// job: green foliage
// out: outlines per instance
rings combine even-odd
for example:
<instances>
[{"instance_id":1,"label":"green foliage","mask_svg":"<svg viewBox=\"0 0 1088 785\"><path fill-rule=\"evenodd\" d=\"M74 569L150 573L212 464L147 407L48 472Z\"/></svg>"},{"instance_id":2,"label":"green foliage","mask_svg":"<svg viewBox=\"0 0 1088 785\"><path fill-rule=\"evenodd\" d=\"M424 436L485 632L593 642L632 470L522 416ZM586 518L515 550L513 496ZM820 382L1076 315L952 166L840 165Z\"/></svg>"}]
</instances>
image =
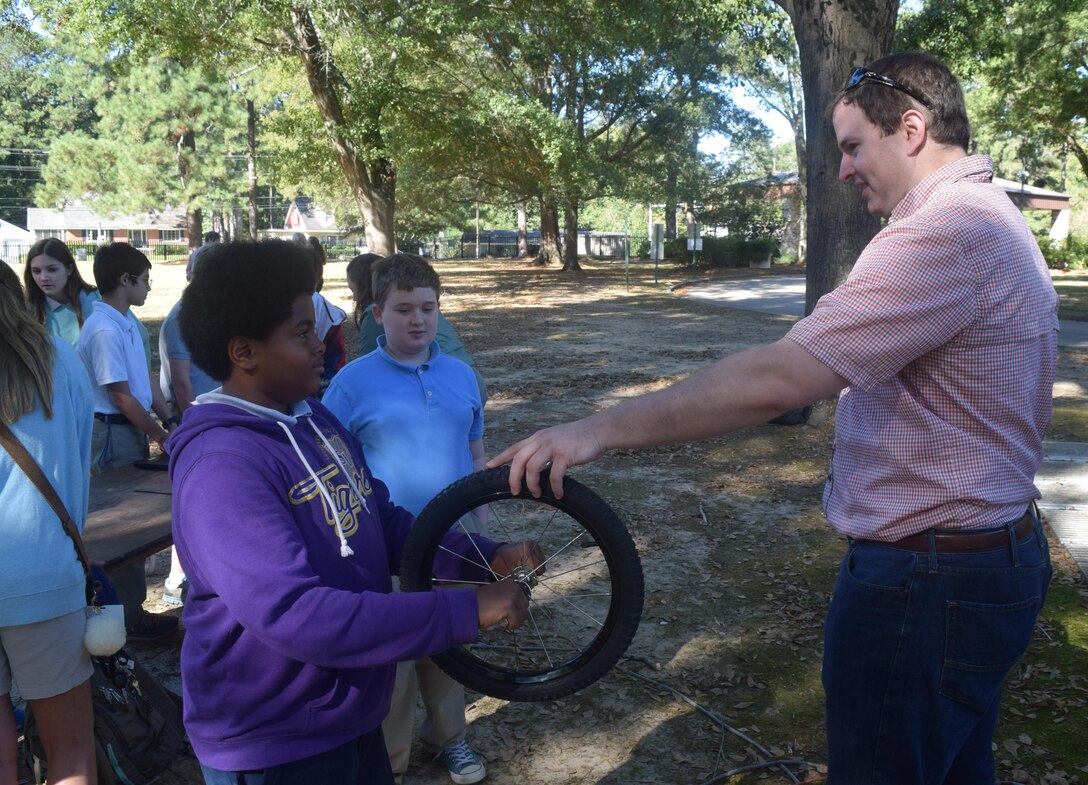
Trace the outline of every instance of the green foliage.
<instances>
[{"instance_id":1,"label":"green foliage","mask_svg":"<svg viewBox=\"0 0 1088 785\"><path fill-rule=\"evenodd\" d=\"M1057 270L1079 270L1088 269L1088 239L1070 236L1060 243L1051 243L1048 237L1044 235L1037 238L1048 267Z\"/></svg>"},{"instance_id":2,"label":"green foliage","mask_svg":"<svg viewBox=\"0 0 1088 785\"><path fill-rule=\"evenodd\" d=\"M26 217L25 208L33 205L33 190L41 181L40 169L47 159L49 144L62 134L90 130L98 120L95 106L96 96L105 90L108 70L89 65L84 59L85 49L60 38L48 39L30 28L28 19L13 13L12 18L5 20L0 41L0 61L6 65L0 72L0 92L4 97L0 104L0 218L22 224Z\"/></svg>"},{"instance_id":3,"label":"green foliage","mask_svg":"<svg viewBox=\"0 0 1088 785\"><path fill-rule=\"evenodd\" d=\"M602 0L576 0L556 5L552 11L523 0L479 10L465 21L460 84L433 116L427 133L414 138L413 156L429 163L435 179L452 185L459 176L515 197L558 198L570 193L584 203L598 196L636 194L641 202L652 179L643 177L667 151L695 149L692 128L724 125L734 109L724 94L711 88L724 82L716 68L722 61L721 32L729 26L727 3L640 0L622 5Z\"/></svg>"},{"instance_id":4,"label":"green foliage","mask_svg":"<svg viewBox=\"0 0 1088 785\"><path fill-rule=\"evenodd\" d=\"M727 91L737 52L724 41L748 11L742 2L714 0L563 0L543 6L524 0L488 5L439 0L421 4L390 0L330 0L298 7L270 0L30 0L47 24L61 22L89 47L108 52L121 71L114 85L102 90L102 127L57 143L66 163L52 165L43 197L52 202L94 192L101 207L130 209L165 200L201 206L236 197L243 164L212 172L213 145L238 154L244 147L219 118L199 123L180 104L171 116L159 71L168 63L213 85L209 98L235 112L250 98L260 110L258 175L284 193L310 193L347 226L362 226L365 196L374 196L384 176L388 203L397 202L397 235L410 239L464 222L465 206L482 200L509 207L515 199L572 198L582 204L601 196L646 196L699 202L712 173L695 149L698 134L710 128L729 134L738 152L765 147L767 128L733 105ZM168 117L201 133L194 157L169 169L167 134L150 120ZM582 222L614 230L623 213L640 226L641 209L593 206ZM668 189L660 185L663 161L677 174ZM122 112L119 95L149 118ZM321 60L317 69L303 69L308 50ZM317 38L300 46L304 27ZM235 87L228 96L215 86Z\"/></svg>"},{"instance_id":5,"label":"green foliage","mask_svg":"<svg viewBox=\"0 0 1088 785\"><path fill-rule=\"evenodd\" d=\"M777 235L783 227L783 214L780 199L763 187L755 186L734 186L725 187L721 192L720 200L698 212L699 220L708 225L728 228L731 235L752 239Z\"/></svg>"},{"instance_id":6,"label":"green foliage","mask_svg":"<svg viewBox=\"0 0 1088 785\"><path fill-rule=\"evenodd\" d=\"M622 232L626 231L630 234L644 234L647 220L647 206L643 203L637 203L614 197L602 197L587 202L579 211L579 228L602 232Z\"/></svg>"},{"instance_id":7,"label":"green foliage","mask_svg":"<svg viewBox=\"0 0 1088 785\"><path fill-rule=\"evenodd\" d=\"M1030 184L1057 188L1065 152L1071 152L1088 175L1088 67L1088 6L1079 0L928 0L917 13L903 15L896 39L897 50L920 48L934 52L948 63L967 85L969 106L979 134L979 151L994 153L1003 176L1018 180L1017 171L1027 170ZM1014 167L1001 165L1011 157L1018 163Z\"/></svg>"},{"instance_id":8,"label":"green foliage","mask_svg":"<svg viewBox=\"0 0 1088 785\"><path fill-rule=\"evenodd\" d=\"M96 109L101 119L92 129L64 134L53 143L48 164L43 169L44 183L36 194L40 203L55 205L82 198L101 212L153 211L171 206L184 206L188 210L203 209L228 199L244 188L244 165L230 156L243 148L240 133L246 127L241 108L227 81L208 67L185 67L173 60L156 60L132 65L110 82Z\"/></svg>"},{"instance_id":9,"label":"green foliage","mask_svg":"<svg viewBox=\"0 0 1088 785\"><path fill-rule=\"evenodd\" d=\"M703 237L703 249L695 254L697 261L700 265L714 268L744 266L777 258L779 254L777 241L771 237L747 238L740 236L729 236L725 237ZM665 241L665 258L683 263L690 263L693 253L688 249L686 236Z\"/></svg>"}]
</instances>

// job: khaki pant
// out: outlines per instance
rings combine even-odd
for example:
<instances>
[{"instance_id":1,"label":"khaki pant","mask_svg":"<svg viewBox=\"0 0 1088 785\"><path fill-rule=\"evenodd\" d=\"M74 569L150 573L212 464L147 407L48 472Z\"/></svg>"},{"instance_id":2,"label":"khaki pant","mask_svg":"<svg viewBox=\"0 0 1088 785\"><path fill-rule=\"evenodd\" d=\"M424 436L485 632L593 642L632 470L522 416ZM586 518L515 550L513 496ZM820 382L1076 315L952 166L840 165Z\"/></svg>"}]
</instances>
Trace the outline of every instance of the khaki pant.
<instances>
[{"instance_id":1,"label":"khaki pant","mask_svg":"<svg viewBox=\"0 0 1088 785\"><path fill-rule=\"evenodd\" d=\"M407 771L414 733L417 693L422 697L426 715L420 731L420 741L429 753L436 754L446 747L463 739L466 731L464 687L450 677L428 658L418 660L398 662L389 712L382 725L393 773L399 775ZM393 591L399 591L399 577L393 576Z\"/></svg>"},{"instance_id":2,"label":"khaki pant","mask_svg":"<svg viewBox=\"0 0 1088 785\"><path fill-rule=\"evenodd\" d=\"M414 732L417 692L422 696L426 714L420 733L420 739L425 749L430 753L436 754L446 747L464 738L466 728L465 711L465 694L463 686L451 678L428 658L419 660L398 663L390 711L381 725L394 774L403 774L408 767Z\"/></svg>"},{"instance_id":3,"label":"khaki pant","mask_svg":"<svg viewBox=\"0 0 1088 785\"><path fill-rule=\"evenodd\" d=\"M147 458L149 453L147 436L134 425L121 423L107 423L95 418L92 426L91 469L94 474L122 467Z\"/></svg>"},{"instance_id":4,"label":"khaki pant","mask_svg":"<svg viewBox=\"0 0 1088 785\"><path fill-rule=\"evenodd\" d=\"M96 419L92 423L91 470L94 475L113 469L121 468L148 457L148 443L146 435L133 425L121 423L109 423ZM143 618L143 604L147 597L145 567L143 559L135 563L111 570L107 574L120 602L124 607L126 625L132 627Z\"/></svg>"}]
</instances>

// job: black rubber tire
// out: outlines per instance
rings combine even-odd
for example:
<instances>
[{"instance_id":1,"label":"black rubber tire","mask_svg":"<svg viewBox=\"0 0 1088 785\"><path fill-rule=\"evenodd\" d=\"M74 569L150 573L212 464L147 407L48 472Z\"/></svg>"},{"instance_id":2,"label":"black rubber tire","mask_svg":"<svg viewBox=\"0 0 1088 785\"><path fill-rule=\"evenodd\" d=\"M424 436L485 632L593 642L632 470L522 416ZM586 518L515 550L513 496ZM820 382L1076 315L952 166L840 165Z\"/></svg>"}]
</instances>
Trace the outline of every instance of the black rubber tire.
<instances>
[{"instance_id":1,"label":"black rubber tire","mask_svg":"<svg viewBox=\"0 0 1088 785\"><path fill-rule=\"evenodd\" d=\"M542 476L543 496L535 500L525 491L515 498L509 490L509 466L473 473L448 487L432 500L418 516L404 548L400 578L402 591L428 591L432 589L432 566L441 540L469 511L486 504L490 505L489 537L498 541L518 541L501 521L495 526L500 502L508 500L521 511L536 511L552 516L542 530L527 530L539 542L553 536L565 544L552 552L541 542L549 567L537 586L553 594L530 595L530 620L518 631L481 630L481 640L488 636L501 644L490 650L514 651L514 665L494 661L482 644L452 647L432 659L455 680L480 693L512 701L540 701L565 697L594 683L618 661L633 639L641 617L644 593L643 571L634 542L621 520L600 497L579 483L565 476L563 499L556 500L551 492L546 473ZM553 660L540 629L558 632L557 643L573 648ZM586 591L556 599L559 591L551 587L574 581L573 574L580 580L575 588ZM579 623L590 630L574 646L564 637ZM519 653L534 650L546 660L545 664L519 663ZM576 623L569 625L556 617L556 610L568 612ZM519 649L517 635L533 644ZM593 586L608 587L608 592L588 592ZM515 636L512 644L501 645L510 639L497 636ZM559 524L553 523L560 512L564 516ZM602 559L589 550L599 549ZM580 616L592 617L589 625Z\"/></svg>"}]
</instances>

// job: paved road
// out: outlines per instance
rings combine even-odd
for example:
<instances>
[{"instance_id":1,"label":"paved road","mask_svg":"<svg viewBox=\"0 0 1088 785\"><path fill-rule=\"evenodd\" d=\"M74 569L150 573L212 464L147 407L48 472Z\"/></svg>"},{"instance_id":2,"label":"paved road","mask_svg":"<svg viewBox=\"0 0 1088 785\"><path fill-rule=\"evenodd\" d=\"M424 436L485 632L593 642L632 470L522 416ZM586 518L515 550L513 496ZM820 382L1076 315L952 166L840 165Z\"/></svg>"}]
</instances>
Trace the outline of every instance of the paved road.
<instances>
[{"instance_id":1,"label":"paved road","mask_svg":"<svg viewBox=\"0 0 1088 785\"><path fill-rule=\"evenodd\" d=\"M1044 462L1036 477L1036 484L1043 496L1038 504L1051 528L1076 561L1084 574L1088 577L1088 443L1044 442ZM784 316L800 317L804 315L805 293L805 280L803 276L777 276L738 280L693 281L678 288L685 296L730 307L761 311ZM1059 344L1066 347L1088 349L1088 323L1062 320L1060 324Z\"/></svg>"},{"instance_id":2,"label":"paved road","mask_svg":"<svg viewBox=\"0 0 1088 785\"><path fill-rule=\"evenodd\" d=\"M805 278L801 276L773 276L748 279L693 281L683 286L682 293L694 299L712 302L730 307L761 311L778 315L800 317L804 315L805 293ZM1067 347L1088 349L1088 323L1062 320L1060 324L1059 344Z\"/></svg>"}]
</instances>

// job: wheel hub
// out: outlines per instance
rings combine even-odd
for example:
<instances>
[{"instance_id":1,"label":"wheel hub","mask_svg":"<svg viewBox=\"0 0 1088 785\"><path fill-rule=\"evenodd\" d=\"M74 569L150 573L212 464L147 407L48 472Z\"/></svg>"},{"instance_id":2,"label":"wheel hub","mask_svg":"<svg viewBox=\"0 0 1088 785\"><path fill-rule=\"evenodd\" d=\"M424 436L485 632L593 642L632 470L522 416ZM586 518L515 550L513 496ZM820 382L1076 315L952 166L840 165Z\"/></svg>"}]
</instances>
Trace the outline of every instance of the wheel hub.
<instances>
[{"instance_id":1,"label":"wheel hub","mask_svg":"<svg viewBox=\"0 0 1088 785\"><path fill-rule=\"evenodd\" d=\"M528 598L531 598L531 590L537 585L538 581L535 572L525 565L519 565L512 571L511 576L516 583L522 588Z\"/></svg>"}]
</instances>

